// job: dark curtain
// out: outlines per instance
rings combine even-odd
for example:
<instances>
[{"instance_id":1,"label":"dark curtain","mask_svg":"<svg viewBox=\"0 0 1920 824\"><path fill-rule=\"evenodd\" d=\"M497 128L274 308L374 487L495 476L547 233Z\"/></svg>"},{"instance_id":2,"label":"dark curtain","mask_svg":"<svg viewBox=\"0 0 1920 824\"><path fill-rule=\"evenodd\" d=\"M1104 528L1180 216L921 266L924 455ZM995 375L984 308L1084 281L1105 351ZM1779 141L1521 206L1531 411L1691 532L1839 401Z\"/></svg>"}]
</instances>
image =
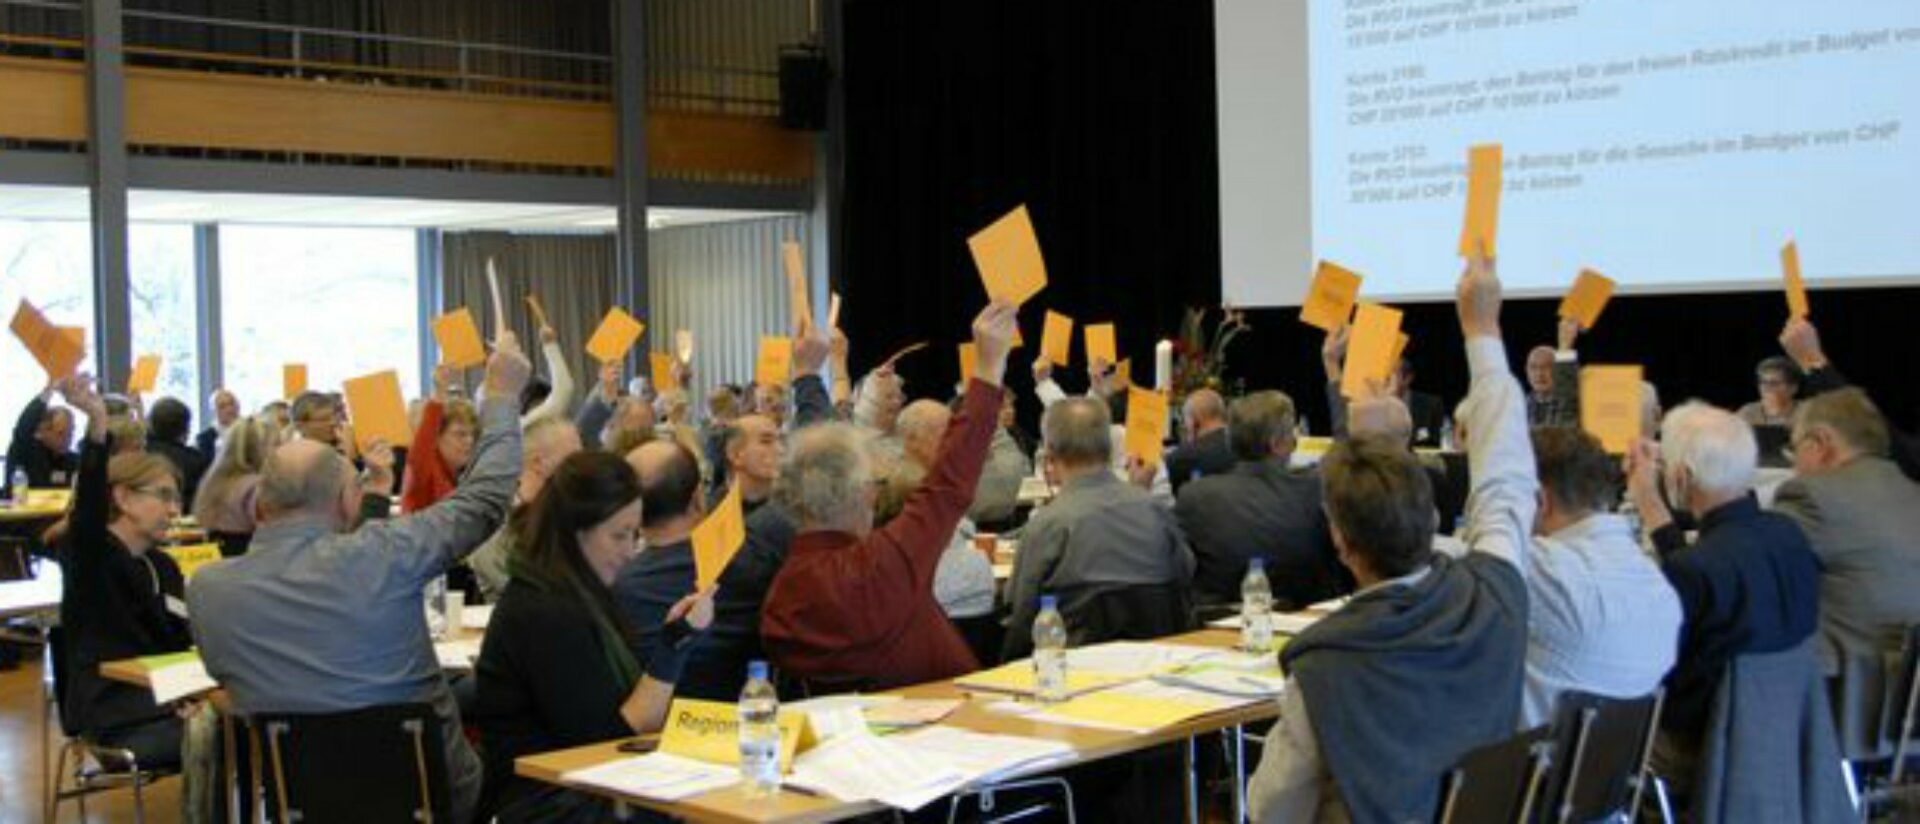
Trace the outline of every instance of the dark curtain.
<instances>
[{"instance_id":1,"label":"dark curtain","mask_svg":"<svg viewBox=\"0 0 1920 824\"><path fill-rule=\"evenodd\" d=\"M901 344L931 337L937 349L902 366L915 394L942 394L958 374L953 349L985 299L964 244L966 235L1022 201L1029 203L1048 264L1050 284L1021 314L1024 336L1037 344L1044 308L1056 309L1081 321L1117 321L1122 351L1146 381L1154 339L1174 335L1184 306L1214 306L1219 299L1216 119L1211 3L1120 0L1095 5L1054 0L979 0L964 3L845 0L847 148L841 289L861 305L888 305L886 313L851 313L846 320L860 370ZM1730 407L1756 398L1753 365L1777 350L1785 299L1774 291L1617 298L1581 349L1587 363L1643 363L1669 408L1692 396ZM1896 426L1920 425L1920 390L1901 330L1920 314L1920 288L1815 290L1812 307L1830 355L1844 372L1871 391ZM1250 388L1280 388L1290 393L1320 433L1327 426L1317 330L1299 324L1295 308L1249 312L1254 331L1234 344L1228 376ZM1466 367L1453 307L1445 303L1404 305L1418 387L1456 403L1467 389ZM1504 326L1516 372L1531 345L1552 343L1557 300L1510 301ZM1034 414L1025 350L1010 373L1027 415ZM1458 266L1443 249L1436 264Z\"/></svg>"},{"instance_id":2,"label":"dark curtain","mask_svg":"<svg viewBox=\"0 0 1920 824\"><path fill-rule=\"evenodd\" d=\"M1096 4L1033 0L977 0L963 3L848 0L845 7L847 147L841 288L860 306L887 306L887 312L852 312L843 321L855 345L855 369L865 369L900 345L931 338L935 351L905 360L901 367L916 394L942 394L959 376L955 349L986 299L965 243L967 236L1018 204L1027 203L1046 257L1050 284L1022 313L1021 327L1032 347L1015 355L1024 364L1038 344L1045 307L1087 322L1117 322L1123 356L1150 371L1153 339L1176 328L1184 307L1218 302L1219 266L1211 4L1121 0ZM1025 398L1030 383L1023 365L1009 370Z\"/></svg>"},{"instance_id":3,"label":"dark curtain","mask_svg":"<svg viewBox=\"0 0 1920 824\"><path fill-rule=\"evenodd\" d=\"M536 295L554 327L575 379L574 408L598 379L598 365L583 348L613 302L616 265L615 249L611 236L519 235L500 232L445 233L442 237L442 304L447 311L464 306L471 309L485 339L493 338L493 319L486 277L486 261L495 260L508 322L534 362L537 374L550 379L538 350L538 335L525 295Z\"/></svg>"}]
</instances>

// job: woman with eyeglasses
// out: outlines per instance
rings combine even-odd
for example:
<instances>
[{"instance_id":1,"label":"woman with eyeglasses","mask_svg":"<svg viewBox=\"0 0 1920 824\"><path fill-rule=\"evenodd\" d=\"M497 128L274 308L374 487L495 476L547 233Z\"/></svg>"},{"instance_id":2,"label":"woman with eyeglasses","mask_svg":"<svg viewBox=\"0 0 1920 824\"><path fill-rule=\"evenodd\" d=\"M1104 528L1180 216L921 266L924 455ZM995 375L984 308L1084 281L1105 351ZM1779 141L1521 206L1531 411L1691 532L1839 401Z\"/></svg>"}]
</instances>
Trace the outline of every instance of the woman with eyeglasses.
<instances>
[{"instance_id":1,"label":"woman with eyeglasses","mask_svg":"<svg viewBox=\"0 0 1920 824\"><path fill-rule=\"evenodd\" d=\"M1785 357L1771 356L1760 362L1756 368L1756 378L1760 398L1739 408L1737 415L1751 426L1770 426L1791 427L1797 406L1797 397L1802 380L1802 372L1793 361Z\"/></svg>"},{"instance_id":2,"label":"woman with eyeglasses","mask_svg":"<svg viewBox=\"0 0 1920 824\"><path fill-rule=\"evenodd\" d=\"M408 456L409 460L402 484L402 512L412 512L424 509L452 494L458 478L472 455L479 426L477 411L470 402L452 397L452 387L458 371L445 363L435 369L433 397L425 404Z\"/></svg>"},{"instance_id":3,"label":"woman with eyeglasses","mask_svg":"<svg viewBox=\"0 0 1920 824\"><path fill-rule=\"evenodd\" d=\"M514 776L515 757L660 730L691 642L713 619L712 591L686 596L667 613L658 652L645 662L636 657L637 635L614 604L610 587L621 567L637 555L641 533L641 486L635 470L619 456L599 451L576 453L563 461L517 523L517 538L508 565L511 577L494 609L475 669L476 697L470 717L480 726L487 776L481 810L497 812L499 821L606 821L612 811L605 802Z\"/></svg>"},{"instance_id":4,"label":"woman with eyeglasses","mask_svg":"<svg viewBox=\"0 0 1920 824\"><path fill-rule=\"evenodd\" d=\"M180 766L185 713L155 703L150 690L104 679L99 672L101 663L188 650L192 643L184 599L184 579L174 559L157 549L180 510L180 485L175 466L163 457L142 452L115 454L106 404L83 375L61 383L66 402L88 418L72 512L60 551L64 588L61 609L67 676L62 699L95 744L132 751L141 769Z\"/></svg>"}]
</instances>

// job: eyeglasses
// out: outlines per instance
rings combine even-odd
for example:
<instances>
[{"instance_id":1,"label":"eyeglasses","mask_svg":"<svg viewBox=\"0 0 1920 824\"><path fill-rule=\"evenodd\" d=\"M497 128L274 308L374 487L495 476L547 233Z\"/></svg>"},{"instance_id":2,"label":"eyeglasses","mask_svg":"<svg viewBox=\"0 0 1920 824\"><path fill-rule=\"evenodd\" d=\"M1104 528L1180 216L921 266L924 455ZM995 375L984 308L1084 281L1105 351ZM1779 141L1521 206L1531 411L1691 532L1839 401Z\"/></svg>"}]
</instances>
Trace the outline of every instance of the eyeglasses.
<instances>
[{"instance_id":1,"label":"eyeglasses","mask_svg":"<svg viewBox=\"0 0 1920 824\"><path fill-rule=\"evenodd\" d=\"M131 491L137 494L146 495L166 504L179 504L182 496L178 490L168 487L132 487Z\"/></svg>"},{"instance_id":2,"label":"eyeglasses","mask_svg":"<svg viewBox=\"0 0 1920 824\"><path fill-rule=\"evenodd\" d=\"M1777 378L1762 377L1757 379L1758 386L1765 388L1783 388L1790 387L1794 384L1786 380Z\"/></svg>"}]
</instances>

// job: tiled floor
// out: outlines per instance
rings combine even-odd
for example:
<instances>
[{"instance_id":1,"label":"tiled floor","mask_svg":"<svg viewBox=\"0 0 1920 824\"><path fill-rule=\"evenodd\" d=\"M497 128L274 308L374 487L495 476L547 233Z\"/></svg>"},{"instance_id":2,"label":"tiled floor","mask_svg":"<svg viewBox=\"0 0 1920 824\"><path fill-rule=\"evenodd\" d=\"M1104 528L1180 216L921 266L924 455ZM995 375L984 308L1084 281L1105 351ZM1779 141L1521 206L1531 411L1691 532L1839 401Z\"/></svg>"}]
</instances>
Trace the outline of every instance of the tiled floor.
<instances>
[{"instance_id":1,"label":"tiled floor","mask_svg":"<svg viewBox=\"0 0 1920 824\"><path fill-rule=\"evenodd\" d=\"M44 822L43 803L46 790L41 743L48 733L42 700L41 669L36 650L19 669L0 672L0 822ZM180 781L170 777L146 791L145 820L154 824L172 824L179 821ZM130 791L116 790L89 797L87 822L130 822L135 820ZM58 822L82 822L76 803L68 801L61 809ZM56 752L59 741L56 721L49 740Z\"/></svg>"}]
</instances>

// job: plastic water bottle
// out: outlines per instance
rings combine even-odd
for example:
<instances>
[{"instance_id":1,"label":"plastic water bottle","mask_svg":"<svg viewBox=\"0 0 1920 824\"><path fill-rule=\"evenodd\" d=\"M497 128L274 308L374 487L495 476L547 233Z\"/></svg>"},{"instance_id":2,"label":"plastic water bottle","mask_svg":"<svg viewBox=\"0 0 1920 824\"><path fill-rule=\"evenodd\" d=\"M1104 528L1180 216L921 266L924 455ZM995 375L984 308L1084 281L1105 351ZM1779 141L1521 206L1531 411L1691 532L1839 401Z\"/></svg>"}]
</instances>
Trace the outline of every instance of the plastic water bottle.
<instances>
[{"instance_id":1,"label":"plastic water bottle","mask_svg":"<svg viewBox=\"0 0 1920 824\"><path fill-rule=\"evenodd\" d=\"M1064 620L1058 610L1056 596L1042 595L1040 601L1040 610L1032 626L1033 654L1032 658L1035 676L1036 696L1040 701L1050 703L1064 700L1067 696L1067 634Z\"/></svg>"},{"instance_id":2,"label":"plastic water bottle","mask_svg":"<svg viewBox=\"0 0 1920 824\"><path fill-rule=\"evenodd\" d=\"M10 488L11 499L16 506L24 506L27 501L30 486L28 476L24 468L16 468L10 478L11 484Z\"/></svg>"},{"instance_id":3,"label":"plastic water bottle","mask_svg":"<svg viewBox=\"0 0 1920 824\"><path fill-rule=\"evenodd\" d=\"M767 662L755 660L749 663L747 683L743 689L738 706L740 762L742 780L749 797L763 798L777 794L781 781L780 765L781 731L777 721L779 708L777 693L768 678Z\"/></svg>"},{"instance_id":4,"label":"plastic water bottle","mask_svg":"<svg viewBox=\"0 0 1920 824\"><path fill-rule=\"evenodd\" d=\"M447 578L443 575L428 582L423 591L424 608L430 635L435 641L442 641L447 639L449 632L446 609Z\"/></svg>"},{"instance_id":5,"label":"plastic water bottle","mask_svg":"<svg viewBox=\"0 0 1920 824\"><path fill-rule=\"evenodd\" d=\"M1442 450L1448 452L1457 452L1461 451L1456 441L1455 431L1451 417L1443 418L1440 436L1440 445Z\"/></svg>"},{"instance_id":6,"label":"plastic water bottle","mask_svg":"<svg viewBox=\"0 0 1920 824\"><path fill-rule=\"evenodd\" d=\"M1242 583L1241 638L1241 648L1250 651L1265 651L1271 648L1273 639L1272 600L1269 582L1264 570L1264 558L1251 558L1248 571Z\"/></svg>"}]
</instances>

